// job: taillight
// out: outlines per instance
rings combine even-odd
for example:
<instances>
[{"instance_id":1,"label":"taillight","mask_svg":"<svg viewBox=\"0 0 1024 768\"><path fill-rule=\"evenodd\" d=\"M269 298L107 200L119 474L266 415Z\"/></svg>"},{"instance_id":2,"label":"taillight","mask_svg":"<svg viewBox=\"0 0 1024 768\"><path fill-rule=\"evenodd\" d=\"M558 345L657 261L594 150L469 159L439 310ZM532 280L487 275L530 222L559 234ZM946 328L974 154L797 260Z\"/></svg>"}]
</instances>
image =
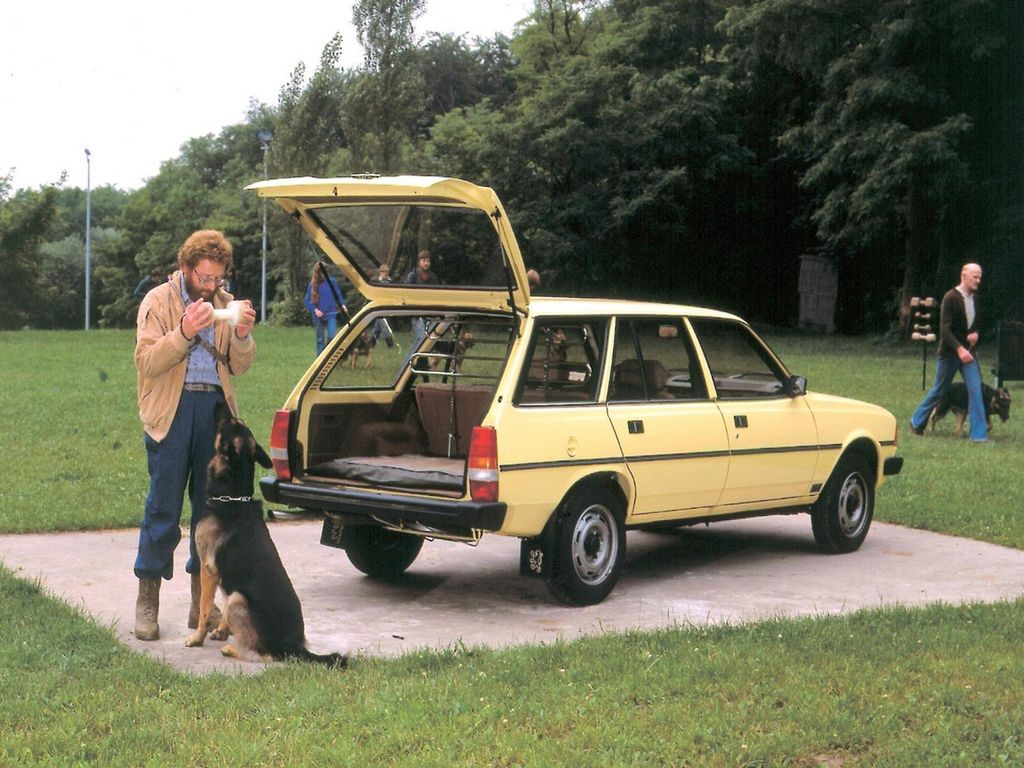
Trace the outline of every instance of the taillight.
<instances>
[{"instance_id":1,"label":"taillight","mask_svg":"<svg viewBox=\"0 0 1024 768\"><path fill-rule=\"evenodd\" d=\"M288 443L292 418L294 411L283 409L276 412L273 421L270 440L270 455L276 475L280 480L291 480L292 476L288 452Z\"/></svg>"},{"instance_id":2,"label":"taillight","mask_svg":"<svg viewBox=\"0 0 1024 768\"><path fill-rule=\"evenodd\" d=\"M470 492L471 498L475 501L487 502L498 501L498 465L496 429L489 427L476 426L472 429L467 465Z\"/></svg>"}]
</instances>

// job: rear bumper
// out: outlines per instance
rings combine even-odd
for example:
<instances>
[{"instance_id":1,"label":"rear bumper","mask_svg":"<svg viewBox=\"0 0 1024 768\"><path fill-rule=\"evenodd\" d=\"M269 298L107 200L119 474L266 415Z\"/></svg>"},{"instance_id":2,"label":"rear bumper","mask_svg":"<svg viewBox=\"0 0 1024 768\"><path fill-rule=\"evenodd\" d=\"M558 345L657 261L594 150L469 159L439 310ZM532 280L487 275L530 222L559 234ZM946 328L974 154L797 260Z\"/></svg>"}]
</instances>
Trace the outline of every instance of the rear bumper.
<instances>
[{"instance_id":1,"label":"rear bumper","mask_svg":"<svg viewBox=\"0 0 1024 768\"><path fill-rule=\"evenodd\" d=\"M893 456L884 460L883 467L883 475L888 476L899 474L902 468L904 460L903 456Z\"/></svg>"},{"instance_id":2,"label":"rear bumper","mask_svg":"<svg viewBox=\"0 0 1024 768\"><path fill-rule=\"evenodd\" d=\"M374 493L341 488L283 482L274 477L265 477L260 480L261 495L267 501L302 508L375 519L396 526L418 524L454 533L473 529L496 532L503 526L507 508L505 502L482 502Z\"/></svg>"}]
</instances>

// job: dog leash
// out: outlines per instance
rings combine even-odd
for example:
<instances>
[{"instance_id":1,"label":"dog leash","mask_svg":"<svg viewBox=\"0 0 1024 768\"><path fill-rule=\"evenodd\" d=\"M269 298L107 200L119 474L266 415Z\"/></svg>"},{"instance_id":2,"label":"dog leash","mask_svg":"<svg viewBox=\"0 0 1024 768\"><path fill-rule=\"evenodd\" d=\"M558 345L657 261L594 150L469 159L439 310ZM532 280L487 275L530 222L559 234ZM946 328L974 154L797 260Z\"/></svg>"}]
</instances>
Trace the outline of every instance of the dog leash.
<instances>
[{"instance_id":1,"label":"dog leash","mask_svg":"<svg viewBox=\"0 0 1024 768\"><path fill-rule=\"evenodd\" d=\"M226 502L252 502L255 498L251 496L238 497L222 496L218 496L216 497L210 497L207 501Z\"/></svg>"},{"instance_id":2,"label":"dog leash","mask_svg":"<svg viewBox=\"0 0 1024 768\"><path fill-rule=\"evenodd\" d=\"M197 344L202 347L216 359L219 362L227 367L228 371L233 374L233 372L229 358L197 334L194 338Z\"/></svg>"}]
</instances>

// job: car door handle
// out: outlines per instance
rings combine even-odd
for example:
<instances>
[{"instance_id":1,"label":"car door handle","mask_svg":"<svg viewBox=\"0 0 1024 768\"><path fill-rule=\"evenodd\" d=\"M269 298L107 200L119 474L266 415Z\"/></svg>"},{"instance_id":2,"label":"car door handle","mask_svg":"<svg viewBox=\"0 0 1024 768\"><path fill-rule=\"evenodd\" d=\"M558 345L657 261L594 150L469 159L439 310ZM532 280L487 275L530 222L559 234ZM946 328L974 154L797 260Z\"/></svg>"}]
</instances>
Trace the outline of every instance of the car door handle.
<instances>
[{"instance_id":1,"label":"car door handle","mask_svg":"<svg viewBox=\"0 0 1024 768\"><path fill-rule=\"evenodd\" d=\"M642 420L628 420L627 423L628 434L644 434L644 425Z\"/></svg>"},{"instance_id":2,"label":"car door handle","mask_svg":"<svg viewBox=\"0 0 1024 768\"><path fill-rule=\"evenodd\" d=\"M747 415L734 415L734 426L737 428L747 428L748 424Z\"/></svg>"}]
</instances>

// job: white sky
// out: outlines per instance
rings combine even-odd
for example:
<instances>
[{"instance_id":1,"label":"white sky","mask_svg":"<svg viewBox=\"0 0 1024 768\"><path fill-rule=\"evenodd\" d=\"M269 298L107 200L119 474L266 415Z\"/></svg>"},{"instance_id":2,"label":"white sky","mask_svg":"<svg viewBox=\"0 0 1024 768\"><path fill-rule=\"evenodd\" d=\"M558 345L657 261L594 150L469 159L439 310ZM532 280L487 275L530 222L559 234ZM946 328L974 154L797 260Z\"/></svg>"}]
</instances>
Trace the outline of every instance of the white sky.
<instances>
[{"instance_id":1,"label":"white sky","mask_svg":"<svg viewBox=\"0 0 1024 768\"><path fill-rule=\"evenodd\" d=\"M33 188L58 181L62 172L67 171L66 187L86 187L86 147L91 151L92 188L110 184L126 190L136 189L158 173L161 162L176 157L185 141L242 121L252 98L275 106L280 89L300 60L309 76L317 69L323 47L336 31L343 34L342 67L359 67L363 57L351 19L352 0L307 0L279 3L256 0L243 4L209 0L182 0L152 3L135 0L56 0L55 2L8 2L0 14L0 177L13 168L13 188ZM516 22L528 15L533 0L427 0L426 12L417 23L417 33L440 32L488 37L499 31L510 36Z\"/></svg>"}]
</instances>

